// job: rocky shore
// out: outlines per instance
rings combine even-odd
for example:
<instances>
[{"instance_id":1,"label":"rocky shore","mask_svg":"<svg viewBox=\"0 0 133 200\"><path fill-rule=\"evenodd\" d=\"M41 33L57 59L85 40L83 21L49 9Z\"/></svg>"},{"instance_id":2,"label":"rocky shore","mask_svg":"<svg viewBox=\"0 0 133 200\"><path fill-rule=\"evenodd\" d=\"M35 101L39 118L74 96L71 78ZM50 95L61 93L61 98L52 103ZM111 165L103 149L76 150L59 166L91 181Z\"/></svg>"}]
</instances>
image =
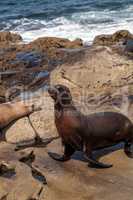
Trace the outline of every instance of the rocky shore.
<instances>
[{"instance_id":1,"label":"rocky shore","mask_svg":"<svg viewBox=\"0 0 133 200\"><path fill-rule=\"evenodd\" d=\"M132 199L133 173L133 161L127 158L124 154L121 145L114 148L98 152L94 152L98 157L105 156L101 158L106 162L113 163L113 168L106 170L100 170L87 167L87 163L84 161L80 152L74 155L73 159L65 163L61 163L51 160L47 153L49 151L62 152L62 146L59 138L50 143L46 143L43 147L39 146L35 146L35 129L43 140L57 136L57 132L54 123L53 103L46 90L47 84L64 84L70 88L76 107L86 114L99 111L111 110L124 113L133 121L133 34L125 30L121 30L111 35L101 35L96 37L91 46L87 46L83 45L83 41L79 39L72 41L60 38L52 38L48 37L40 38L28 44L24 44L20 35L7 32L0 32L0 70L1 74L0 91L0 99L1 103L8 101L16 101L22 99L27 99L41 106L42 110L32 114L30 118L34 128L32 128L27 118L20 119L12 126L6 132L7 143L1 141L0 148L0 200L58 200L62 199L79 200L98 200L105 199L112 200L116 198L123 200L128 200ZM15 152L16 143L17 145L30 144L30 147Z\"/></svg>"}]
</instances>

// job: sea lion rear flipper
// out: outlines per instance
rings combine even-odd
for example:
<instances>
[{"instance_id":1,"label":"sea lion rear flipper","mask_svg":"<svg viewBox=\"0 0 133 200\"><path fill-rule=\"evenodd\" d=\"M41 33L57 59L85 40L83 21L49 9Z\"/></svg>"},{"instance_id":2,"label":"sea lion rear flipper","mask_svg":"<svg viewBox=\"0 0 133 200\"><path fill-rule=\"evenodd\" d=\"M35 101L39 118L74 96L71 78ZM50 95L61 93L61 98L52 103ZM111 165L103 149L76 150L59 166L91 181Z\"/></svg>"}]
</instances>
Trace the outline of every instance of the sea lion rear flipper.
<instances>
[{"instance_id":1,"label":"sea lion rear flipper","mask_svg":"<svg viewBox=\"0 0 133 200\"><path fill-rule=\"evenodd\" d=\"M114 165L110 164L105 164L95 160L95 159L91 157L87 157L87 159L89 162L91 164L97 168L110 168Z\"/></svg>"},{"instance_id":2,"label":"sea lion rear flipper","mask_svg":"<svg viewBox=\"0 0 133 200\"><path fill-rule=\"evenodd\" d=\"M67 156L63 155L62 156L58 154L50 152L48 152L48 155L55 160L64 162L65 161L70 160L70 157L65 157Z\"/></svg>"}]
</instances>

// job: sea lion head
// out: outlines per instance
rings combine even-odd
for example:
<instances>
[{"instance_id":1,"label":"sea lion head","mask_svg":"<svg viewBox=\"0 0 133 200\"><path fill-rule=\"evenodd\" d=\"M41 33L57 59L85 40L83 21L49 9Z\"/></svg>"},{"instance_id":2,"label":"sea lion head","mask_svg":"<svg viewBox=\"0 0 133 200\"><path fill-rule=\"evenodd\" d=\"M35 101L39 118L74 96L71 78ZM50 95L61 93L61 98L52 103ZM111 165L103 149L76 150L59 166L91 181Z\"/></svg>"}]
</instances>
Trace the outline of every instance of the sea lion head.
<instances>
[{"instance_id":1,"label":"sea lion head","mask_svg":"<svg viewBox=\"0 0 133 200\"><path fill-rule=\"evenodd\" d=\"M72 101L72 98L69 88L66 87L66 86L59 84L58 85L52 86L49 87L48 90L49 95L54 99L56 105L57 103L59 106L59 104L64 107L70 105L71 105Z\"/></svg>"}]
</instances>

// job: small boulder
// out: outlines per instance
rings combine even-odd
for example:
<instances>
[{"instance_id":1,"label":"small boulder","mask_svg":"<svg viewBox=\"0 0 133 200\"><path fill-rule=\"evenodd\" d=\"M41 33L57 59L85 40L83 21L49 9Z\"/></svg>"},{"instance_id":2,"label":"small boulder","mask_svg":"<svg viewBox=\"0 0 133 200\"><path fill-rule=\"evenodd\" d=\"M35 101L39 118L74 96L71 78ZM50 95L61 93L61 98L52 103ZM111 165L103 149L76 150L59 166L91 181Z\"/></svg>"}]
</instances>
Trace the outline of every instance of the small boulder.
<instances>
[{"instance_id":1,"label":"small boulder","mask_svg":"<svg viewBox=\"0 0 133 200\"><path fill-rule=\"evenodd\" d=\"M9 42L14 43L21 41L22 41L22 37L18 34L9 32L0 32L0 43L11 43Z\"/></svg>"},{"instance_id":2,"label":"small boulder","mask_svg":"<svg viewBox=\"0 0 133 200\"><path fill-rule=\"evenodd\" d=\"M126 41L124 40L133 39L133 33L132 35L129 31L125 30L121 30L119 31L118 31L113 34L105 35L107 34L100 35L95 37L94 42L93 40L93 45L100 45L107 46L114 45L119 43L123 43Z\"/></svg>"},{"instance_id":3,"label":"small boulder","mask_svg":"<svg viewBox=\"0 0 133 200\"><path fill-rule=\"evenodd\" d=\"M126 52L130 52L133 53L133 39L129 39L128 41L127 39L125 50Z\"/></svg>"},{"instance_id":4,"label":"small boulder","mask_svg":"<svg viewBox=\"0 0 133 200\"><path fill-rule=\"evenodd\" d=\"M37 48L43 50L49 49L52 48L78 48L82 46L83 46L83 41L81 39L77 39L73 41L71 41L67 39L52 37L41 37L43 38L38 38L38 39L30 43L30 44L33 48Z\"/></svg>"}]
</instances>

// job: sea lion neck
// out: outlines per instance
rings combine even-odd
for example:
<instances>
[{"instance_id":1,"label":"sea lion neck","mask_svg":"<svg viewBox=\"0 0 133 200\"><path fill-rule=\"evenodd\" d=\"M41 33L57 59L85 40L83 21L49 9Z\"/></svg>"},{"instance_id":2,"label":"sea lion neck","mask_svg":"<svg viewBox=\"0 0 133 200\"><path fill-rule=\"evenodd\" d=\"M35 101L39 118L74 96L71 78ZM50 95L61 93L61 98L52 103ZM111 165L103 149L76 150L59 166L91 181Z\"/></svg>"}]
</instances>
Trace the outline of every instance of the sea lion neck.
<instances>
[{"instance_id":1,"label":"sea lion neck","mask_svg":"<svg viewBox=\"0 0 133 200\"><path fill-rule=\"evenodd\" d=\"M59 119L64 116L75 116L75 113L77 113L77 110L75 106L73 105L61 106L60 104L56 104L54 107L55 118L56 120Z\"/></svg>"},{"instance_id":2,"label":"sea lion neck","mask_svg":"<svg viewBox=\"0 0 133 200\"><path fill-rule=\"evenodd\" d=\"M62 111L68 109L74 109L75 110L76 109L73 103L72 102L69 104L62 104L59 102L54 104L54 109L58 111Z\"/></svg>"}]
</instances>

